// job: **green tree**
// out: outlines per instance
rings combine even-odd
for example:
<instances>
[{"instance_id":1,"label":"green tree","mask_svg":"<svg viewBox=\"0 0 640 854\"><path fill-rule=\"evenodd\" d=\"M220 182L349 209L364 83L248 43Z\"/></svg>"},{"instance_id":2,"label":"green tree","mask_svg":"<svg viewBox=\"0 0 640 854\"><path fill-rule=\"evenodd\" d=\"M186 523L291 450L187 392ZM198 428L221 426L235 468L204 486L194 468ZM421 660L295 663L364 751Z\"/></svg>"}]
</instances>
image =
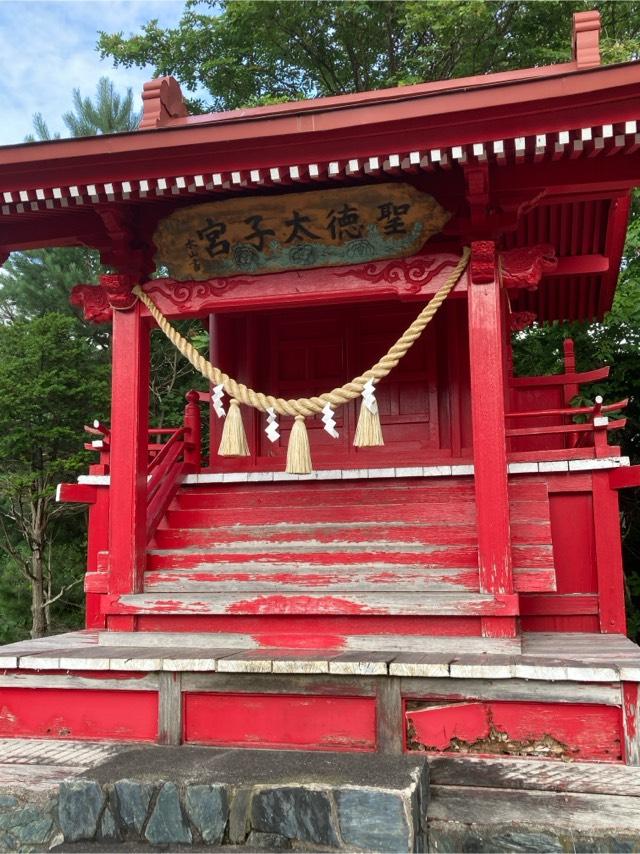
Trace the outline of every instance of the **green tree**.
<instances>
[{"instance_id":1,"label":"green tree","mask_svg":"<svg viewBox=\"0 0 640 854\"><path fill-rule=\"evenodd\" d=\"M55 487L59 481L76 476L86 465L86 455L82 450L82 425L89 414L102 418L107 410L109 365L103 354L81 333L74 319L55 314L47 314L32 320L0 326L0 500L0 548L27 581L31 594L31 633L34 638L46 633L50 624L50 606L78 582L73 579L64 584L54 578L51 556L56 521L71 512L68 506L55 502Z\"/></svg>"},{"instance_id":2,"label":"green tree","mask_svg":"<svg viewBox=\"0 0 640 854\"><path fill-rule=\"evenodd\" d=\"M68 301L71 287L76 283L96 283L98 274L102 271L97 251L79 247L62 247L13 253L4 266L0 284L0 320L7 322L20 318L31 318L53 311L77 316ZM113 82L103 76L98 82L95 99L82 96L79 89L73 90L73 109L63 114L63 121L72 136L87 136L134 130L139 124L140 114L133 109L133 94L130 88L123 97L116 92ZM25 138L27 142L44 141L59 138L59 134L52 134L41 114L36 114L33 119L34 133Z\"/></svg>"},{"instance_id":3,"label":"green tree","mask_svg":"<svg viewBox=\"0 0 640 854\"><path fill-rule=\"evenodd\" d=\"M48 631L77 627L81 619L83 599L80 583L86 558L86 526L83 512L72 506L56 504L54 496L56 481L75 476L85 469L89 458L82 450L82 426L88 419L105 416L108 410L109 328L86 325L69 304L69 292L77 282L92 283L103 270L97 251L76 247L61 247L12 253L0 276L0 547L0 642L9 642L30 632L34 637ZM98 85L95 99L83 98L78 89L73 92L73 108L62 117L69 134L76 136L134 130L140 118L134 110L131 90L121 97L106 77ZM51 132L40 113L34 117L34 133L26 141L46 141L60 136Z\"/></svg>"},{"instance_id":4,"label":"green tree","mask_svg":"<svg viewBox=\"0 0 640 854\"><path fill-rule=\"evenodd\" d=\"M570 13L575 10L599 8L603 19L603 50L606 61L620 61L637 55L640 32L640 3L609 0L514 2L507 0L400 0L394 2L311 0L261 2L257 0L187 0L182 18L175 28L163 29L153 19L135 36L101 33L98 46L102 57L111 57L115 64L127 67L152 65L158 75L172 74L193 94L192 111L235 108L263 102L355 92L408 83L435 80L570 60Z\"/></svg>"},{"instance_id":5,"label":"green tree","mask_svg":"<svg viewBox=\"0 0 640 854\"><path fill-rule=\"evenodd\" d=\"M101 77L96 87L96 95L94 100L82 96L79 88L74 89L72 95L73 109L63 114L62 119L71 137L82 137L131 131L138 127L142 113L134 110L132 89L128 88L123 97L116 91L114 83L107 77ZM27 135L25 142L44 141L60 138L60 134L51 132L41 113L36 113L33 117L34 134Z\"/></svg>"}]
</instances>

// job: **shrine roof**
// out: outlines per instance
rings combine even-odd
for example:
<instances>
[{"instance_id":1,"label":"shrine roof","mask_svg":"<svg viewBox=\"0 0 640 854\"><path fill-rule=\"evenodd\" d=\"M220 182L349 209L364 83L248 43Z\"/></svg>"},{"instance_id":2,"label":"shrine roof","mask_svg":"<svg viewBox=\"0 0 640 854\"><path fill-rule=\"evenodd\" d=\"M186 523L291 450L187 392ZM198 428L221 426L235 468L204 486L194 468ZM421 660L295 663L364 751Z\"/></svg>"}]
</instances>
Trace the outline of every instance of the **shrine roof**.
<instances>
[{"instance_id":1,"label":"shrine roof","mask_svg":"<svg viewBox=\"0 0 640 854\"><path fill-rule=\"evenodd\" d=\"M199 116L187 116L179 86L173 78L161 78L144 85L144 114L140 129L130 133L5 146L0 149L0 258L11 250L48 245L92 245L106 253L125 228L137 228L136 242L150 241L156 223L178 206L242 194L278 193L365 182L405 180L434 195L455 214L443 239L450 249L478 236L496 238L505 249L537 242L550 243L563 261L554 277L544 281L536 294L521 293L517 309L535 310L541 320L599 317L611 305L625 236L630 192L640 173L639 109L640 61L600 67L598 45L599 15L588 11L574 16L573 61L561 64Z\"/></svg>"}]
</instances>

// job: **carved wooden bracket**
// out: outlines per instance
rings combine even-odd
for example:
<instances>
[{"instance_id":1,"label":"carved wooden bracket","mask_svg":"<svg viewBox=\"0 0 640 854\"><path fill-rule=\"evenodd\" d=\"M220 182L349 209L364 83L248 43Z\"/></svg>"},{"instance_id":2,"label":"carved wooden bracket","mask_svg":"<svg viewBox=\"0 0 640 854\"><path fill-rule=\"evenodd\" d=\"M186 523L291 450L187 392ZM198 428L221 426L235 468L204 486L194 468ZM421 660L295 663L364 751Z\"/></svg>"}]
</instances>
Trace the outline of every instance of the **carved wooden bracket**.
<instances>
[{"instance_id":1,"label":"carved wooden bracket","mask_svg":"<svg viewBox=\"0 0 640 854\"><path fill-rule=\"evenodd\" d=\"M73 287L70 296L70 304L81 309L85 320L95 324L112 322L112 309L109 303L105 291L98 285L79 284Z\"/></svg>"},{"instance_id":2,"label":"carved wooden bracket","mask_svg":"<svg viewBox=\"0 0 640 854\"><path fill-rule=\"evenodd\" d=\"M496 260L499 264L502 284L506 288L525 288L534 290L538 285L543 275L554 270L558 263L553 245L547 244L539 244L534 246L517 248L499 253L498 259L496 259L495 243L491 241L474 241L471 245L470 272L472 284L485 284L493 281L496 277Z\"/></svg>"},{"instance_id":3,"label":"carved wooden bracket","mask_svg":"<svg viewBox=\"0 0 640 854\"><path fill-rule=\"evenodd\" d=\"M573 35L572 44L574 61L578 68L585 68L596 67L601 64L599 42L601 26L600 13L594 10L577 12L573 16Z\"/></svg>"},{"instance_id":4,"label":"carved wooden bracket","mask_svg":"<svg viewBox=\"0 0 640 854\"><path fill-rule=\"evenodd\" d=\"M116 270L118 274L124 274L135 277L139 280L147 277L155 270L155 264L153 258L154 247L140 233L130 208L119 205L104 205L99 207L97 211L103 223L108 239L108 244L100 249L100 257L103 264Z\"/></svg>"},{"instance_id":5,"label":"carved wooden bracket","mask_svg":"<svg viewBox=\"0 0 640 854\"><path fill-rule=\"evenodd\" d=\"M535 312L525 311L517 311L510 314L510 327L511 331L520 331L531 325L537 318L537 314Z\"/></svg>"},{"instance_id":6,"label":"carved wooden bracket","mask_svg":"<svg viewBox=\"0 0 640 854\"><path fill-rule=\"evenodd\" d=\"M474 284L484 284L492 282L496 279L496 247L494 241L487 240L485 241L472 241L471 246L470 271L471 282Z\"/></svg>"},{"instance_id":7,"label":"carved wooden bracket","mask_svg":"<svg viewBox=\"0 0 640 854\"><path fill-rule=\"evenodd\" d=\"M160 127L167 123L170 119L184 117L188 114L179 83L172 76L166 76L144 83L142 96L143 104L143 117L139 126L139 130L154 129Z\"/></svg>"},{"instance_id":8,"label":"carved wooden bracket","mask_svg":"<svg viewBox=\"0 0 640 854\"><path fill-rule=\"evenodd\" d=\"M538 285L543 275L552 271L557 267L558 261L555 255L555 248L549 244L539 244L531 247L517 248L500 253L500 262L503 286L507 288L518 288L523 287L534 290Z\"/></svg>"},{"instance_id":9,"label":"carved wooden bracket","mask_svg":"<svg viewBox=\"0 0 640 854\"><path fill-rule=\"evenodd\" d=\"M112 274L100 276L100 285L78 284L71 290L70 303L82 310L85 320L92 323L108 323L112 321L113 315L113 310L129 310L136 304L137 298L132 294L132 290L136 283L135 278L129 275Z\"/></svg>"}]
</instances>

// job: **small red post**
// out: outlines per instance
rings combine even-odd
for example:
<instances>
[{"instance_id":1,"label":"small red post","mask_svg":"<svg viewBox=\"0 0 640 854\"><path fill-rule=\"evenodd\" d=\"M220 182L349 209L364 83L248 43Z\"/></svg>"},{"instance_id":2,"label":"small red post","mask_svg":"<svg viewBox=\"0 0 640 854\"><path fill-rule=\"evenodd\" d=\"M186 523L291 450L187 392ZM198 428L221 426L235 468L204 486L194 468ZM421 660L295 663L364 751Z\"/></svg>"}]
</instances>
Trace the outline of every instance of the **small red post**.
<instances>
[{"instance_id":1,"label":"small red post","mask_svg":"<svg viewBox=\"0 0 640 854\"><path fill-rule=\"evenodd\" d=\"M98 486L96 490L96 501L89 506L88 517L87 572L94 573L99 570L98 561L99 553L108 549L109 526L109 486ZM105 617L100 612L101 593L86 593L85 625L87 629L105 628Z\"/></svg>"},{"instance_id":2,"label":"small red post","mask_svg":"<svg viewBox=\"0 0 640 854\"><path fill-rule=\"evenodd\" d=\"M495 244L491 241L473 242L469 276L468 303L471 396L475 493L477 513L478 549L480 587L482 592L497 594L513 594L513 589L505 427L505 402L504 353L505 339L504 316ZM516 635L515 617L486 617L481 619L483 635L491 637Z\"/></svg>"},{"instance_id":3,"label":"small red post","mask_svg":"<svg viewBox=\"0 0 640 854\"><path fill-rule=\"evenodd\" d=\"M201 467L201 417L198 392L194 390L190 390L186 395L187 403L185 407L183 425L185 429L184 452L184 461L189 467L190 472L195 473L199 472Z\"/></svg>"},{"instance_id":4,"label":"small red post","mask_svg":"<svg viewBox=\"0 0 640 854\"><path fill-rule=\"evenodd\" d=\"M141 303L136 303L132 308L113 312L110 484L109 592L116 594L140 592L146 557L146 509L147 505L148 429L150 347L149 321L142 316Z\"/></svg>"}]
</instances>

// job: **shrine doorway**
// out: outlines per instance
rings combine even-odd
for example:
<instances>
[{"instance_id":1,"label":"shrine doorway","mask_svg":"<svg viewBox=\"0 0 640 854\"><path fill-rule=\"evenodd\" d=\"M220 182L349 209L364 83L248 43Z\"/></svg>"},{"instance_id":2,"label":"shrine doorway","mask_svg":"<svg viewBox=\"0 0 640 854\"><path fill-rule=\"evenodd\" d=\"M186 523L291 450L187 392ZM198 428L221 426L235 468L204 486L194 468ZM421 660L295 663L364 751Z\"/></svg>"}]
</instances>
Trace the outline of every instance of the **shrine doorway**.
<instances>
[{"instance_id":1,"label":"shrine doorway","mask_svg":"<svg viewBox=\"0 0 640 854\"><path fill-rule=\"evenodd\" d=\"M377 385L376 394L381 415L385 446L378 448L355 448L352 443L357 423L359 400L340 407L336 413L337 440L324 431L321 415L306 420L316 469L343 469L426 465L471 455L468 346L465 304L458 299L447 305L392 373ZM407 328L421 308L419 302L379 301L327 306L310 306L284 310L214 315L211 319L212 362L244 383L284 398L296 398L328 391L370 367ZM211 469L224 471L255 470L283 470L292 419L280 418L280 440L272 444L264 433L265 419L261 413L243 410L251 457L226 459L215 455L221 433L221 422L211 415Z\"/></svg>"}]
</instances>

